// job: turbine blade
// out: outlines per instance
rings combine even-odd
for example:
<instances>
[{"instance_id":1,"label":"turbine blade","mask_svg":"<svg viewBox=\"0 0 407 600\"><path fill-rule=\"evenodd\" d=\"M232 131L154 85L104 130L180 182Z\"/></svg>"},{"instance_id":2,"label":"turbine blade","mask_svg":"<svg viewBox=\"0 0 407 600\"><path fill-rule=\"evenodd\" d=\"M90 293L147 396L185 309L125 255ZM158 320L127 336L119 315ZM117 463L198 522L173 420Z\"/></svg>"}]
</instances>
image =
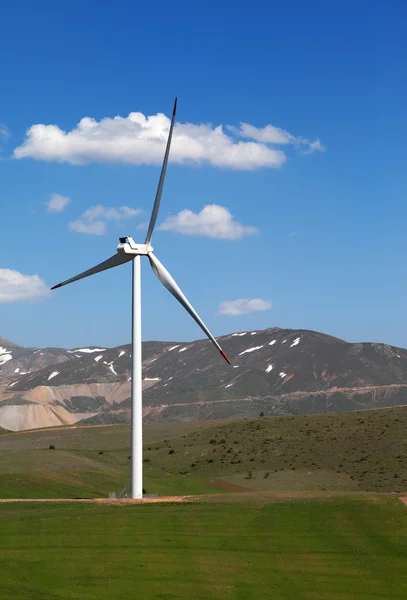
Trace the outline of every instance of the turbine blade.
<instances>
[{"instance_id":1,"label":"turbine blade","mask_svg":"<svg viewBox=\"0 0 407 600\"><path fill-rule=\"evenodd\" d=\"M172 277L166 269L153 253L149 253L148 255L153 271L159 280L181 304L193 318L216 347L226 361L231 364L229 359L222 349L219 344L210 332L176 283Z\"/></svg>"},{"instance_id":2,"label":"turbine blade","mask_svg":"<svg viewBox=\"0 0 407 600\"><path fill-rule=\"evenodd\" d=\"M134 258L133 255L120 254L118 253L101 263L92 268L58 284L52 287L51 290L58 288L76 281L90 276L103 271L120 265L125 263Z\"/></svg>"},{"instance_id":3,"label":"turbine blade","mask_svg":"<svg viewBox=\"0 0 407 600\"><path fill-rule=\"evenodd\" d=\"M163 189L166 172L170 150L171 143L176 114L177 98L175 98L172 117L168 139L165 153L160 177L155 200L151 216L147 234L145 244L150 244L158 213Z\"/></svg>"}]
</instances>

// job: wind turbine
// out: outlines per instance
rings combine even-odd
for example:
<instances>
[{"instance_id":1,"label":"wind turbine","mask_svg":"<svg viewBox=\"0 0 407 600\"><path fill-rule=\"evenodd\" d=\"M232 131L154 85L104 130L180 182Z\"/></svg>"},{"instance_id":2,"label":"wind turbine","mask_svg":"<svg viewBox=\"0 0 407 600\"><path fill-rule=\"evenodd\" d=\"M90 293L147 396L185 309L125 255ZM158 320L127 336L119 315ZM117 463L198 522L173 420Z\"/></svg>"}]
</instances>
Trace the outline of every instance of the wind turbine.
<instances>
[{"instance_id":1,"label":"wind turbine","mask_svg":"<svg viewBox=\"0 0 407 600\"><path fill-rule=\"evenodd\" d=\"M103 271L123 264L132 261L132 362L131 395L131 498L142 498L143 493L142 422L142 366L141 323L141 282L140 277L142 256L147 256L154 272L159 280L180 303L193 318L216 347L224 359L230 364L229 359L178 286L170 274L154 254L151 244L152 235L156 222L162 194L170 149L176 113L177 101L176 97L174 104L173 112L160 178L147 233L144 244L136 244L130 236L118 238L120 242L117 248L117 253L103 262L84 272L62 282L51 288L52 290Z\"/></svg>"}]
</instances>

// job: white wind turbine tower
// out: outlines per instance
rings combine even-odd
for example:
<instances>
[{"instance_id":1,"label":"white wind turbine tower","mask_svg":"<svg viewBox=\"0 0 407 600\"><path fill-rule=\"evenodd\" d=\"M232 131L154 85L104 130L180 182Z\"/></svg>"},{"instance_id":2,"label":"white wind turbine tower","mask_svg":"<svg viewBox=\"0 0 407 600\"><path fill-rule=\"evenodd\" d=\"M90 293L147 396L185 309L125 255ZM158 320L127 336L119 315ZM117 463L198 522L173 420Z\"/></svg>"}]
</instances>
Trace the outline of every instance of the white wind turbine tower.
<instances>
[{"instance_id":1,"label":"white wind turbine tower","mask_svg":"<svg viewBox=\"0 0 407 600\"><path fill-rule=\"evenodd\" d=\"M153 253L151 243L152 235L156 222L162 194L172 137L176 113L177 99L175 99L171 123L159 183L146 237L144 244L136 244L130 236L120 238L116 254L98 265L51 288L55 289L100 272L123 264L132 261L132 356L131 411L131 498L142 498L143 492L143 476L142 469L143 465L142 450L142 367L141 324L141 287L140 274L141 264L140 260L141 256L147 256L154 272L159 280L181 304L198 324L219 351L224 359L230 364L229 359L166 269Z\"/></svg>"}]
</instances>

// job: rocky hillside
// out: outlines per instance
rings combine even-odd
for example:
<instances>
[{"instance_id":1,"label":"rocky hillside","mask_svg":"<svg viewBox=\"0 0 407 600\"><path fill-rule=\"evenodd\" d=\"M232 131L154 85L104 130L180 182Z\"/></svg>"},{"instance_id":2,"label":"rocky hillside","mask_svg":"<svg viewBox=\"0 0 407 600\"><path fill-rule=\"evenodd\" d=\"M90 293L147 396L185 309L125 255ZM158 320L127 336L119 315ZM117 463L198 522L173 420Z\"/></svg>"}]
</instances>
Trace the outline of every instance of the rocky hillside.
<instances>
[{"instance_id":1,"label":"rocky hillside","mask_svg":"<svg viewBox=\"0 0 407 600\"><path fill-rule=\"evenodd\" d=\"M268 415L339 411L407 403L407 350L376 343L351 344L339 339L312 331L273 328L260 331L239 332L218 338L232 362L232 367L222 361L210 342L205 339L187 343L173 342L144 342L143 380L145 419L150 421L200 419L253 416L263 412ZM61 424L122 422L129 420L131 349L129 345L113 348L89 347L66 350L55 348L22 348L0 337L0 427L16 430Z\"/></svg>"},{"instance_id":2,"label":"rocky hillside","mask_svg":"<svg viewBox=\"0 0 407 600\"><path fill-rule=\"evenodd\" d=\"M15 374L22 375L41 369L50 365L66 361L71 359L73 351L68 351L63 349L55 348L35 349L37 348L23 348L1 337L0 338L0 381L11 377Z\"/></svg>"}]
</instances>

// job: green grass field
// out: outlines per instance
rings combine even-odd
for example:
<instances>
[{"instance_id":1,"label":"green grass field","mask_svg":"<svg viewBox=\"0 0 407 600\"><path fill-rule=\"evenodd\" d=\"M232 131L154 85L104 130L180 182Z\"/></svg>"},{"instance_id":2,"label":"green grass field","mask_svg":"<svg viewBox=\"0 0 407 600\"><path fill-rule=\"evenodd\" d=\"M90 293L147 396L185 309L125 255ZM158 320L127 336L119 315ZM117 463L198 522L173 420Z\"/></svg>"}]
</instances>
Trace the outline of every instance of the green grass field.
<instances>
[{"instance_id":1,"label":"green grass field","mask_svg":"<svg viewBox=\"0 0 407 600\"><path fill-rule=\"evenodd\" d=\"M407 510L398 499L374 497L368 499L347 499L270 503L201 503L181 505L104 506L80 504L0 504L0 598L15 600L115 600L128 597L156 600L212 600L216 599L257 600L404 600L407 596Z\"/></svg>"},{"instance_id":2,"label":"green grass field","mask_svg":"<svg viewBox=\"0 0 407 600\"><path fill-rule=\"evenodd\" d=\"M0 600L107 600L127 597L157 600L204 600L208 599L267 600L401 600L407 597L407 508L395 497L376 493L407 489L406 429L407 409L401 408L335 415L152 425L145 426L144 483L147 492L163 495L198 495L198 500L188 504L112 505L69 503L0 503ZM69 427L0 435L0 498L87 498L107 496L109 491L118 491L129 484L129 426L123 425L96 427Z\"/></svg>"}]
</instances>

